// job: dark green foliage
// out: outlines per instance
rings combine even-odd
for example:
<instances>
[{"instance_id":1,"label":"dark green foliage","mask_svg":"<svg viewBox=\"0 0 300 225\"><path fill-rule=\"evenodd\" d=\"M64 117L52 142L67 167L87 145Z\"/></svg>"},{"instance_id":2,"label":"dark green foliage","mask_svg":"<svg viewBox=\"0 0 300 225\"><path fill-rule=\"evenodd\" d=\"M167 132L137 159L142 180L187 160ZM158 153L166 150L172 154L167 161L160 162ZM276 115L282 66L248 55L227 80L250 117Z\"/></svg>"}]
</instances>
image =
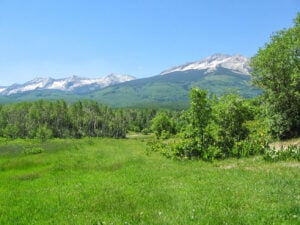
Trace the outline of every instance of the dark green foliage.
<instances>
[{"instance_id":1,"label":"dark green foliage","mask_svg":"<svg viewBox=\"0 0 300 225\"><path fill-rule=\"evenodd\" d=\"M270 43L267 43L264 48L259 49L258 53L252 59L251 65L253 69L254 83L264 90L264 104L266 108L266 114L270 131L273 137L282 139L300 136L300 59L299 55L300 45L300 12L295 21L294 27L286 30L282 30L274 34L271 38Z\"/></svg>"}]
</instances>

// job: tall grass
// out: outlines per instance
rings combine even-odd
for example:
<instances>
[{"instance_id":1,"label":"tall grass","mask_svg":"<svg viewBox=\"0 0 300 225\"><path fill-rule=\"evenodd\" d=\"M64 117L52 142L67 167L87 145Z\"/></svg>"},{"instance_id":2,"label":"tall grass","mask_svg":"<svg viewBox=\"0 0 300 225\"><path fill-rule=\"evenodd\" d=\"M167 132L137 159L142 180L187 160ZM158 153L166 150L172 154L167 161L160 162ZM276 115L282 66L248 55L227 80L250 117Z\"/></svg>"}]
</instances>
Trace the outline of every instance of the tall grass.
<instances>
[{"instance_id":1,"label":"tall grass","mask_svg":"<svg viewBox=\"0 0 300 225\"><path fill-rule=\"evenodd\" d=\"M20 140L10 141L1 141L0 148L0 224L134 224L300 224L300 163L295 161L271 163L265 161L259 157L244 159L231 159L210 163L199 161L173 161L155 153L149 155L145 154L146 142L140 139L115 140L109 139L53 140L44 142ZM31 155L29 149L34 149Z\"/></svg>"}]
</instances>

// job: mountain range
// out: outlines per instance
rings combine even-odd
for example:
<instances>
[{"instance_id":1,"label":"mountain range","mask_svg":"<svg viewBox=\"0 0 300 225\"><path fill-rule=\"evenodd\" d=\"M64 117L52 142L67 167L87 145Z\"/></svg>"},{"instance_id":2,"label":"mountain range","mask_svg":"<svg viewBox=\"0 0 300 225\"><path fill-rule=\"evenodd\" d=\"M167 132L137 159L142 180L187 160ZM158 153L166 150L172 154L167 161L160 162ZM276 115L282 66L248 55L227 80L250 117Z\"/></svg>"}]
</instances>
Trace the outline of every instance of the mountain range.
<instances>
[{"instance_id":1,"label":"mountain range","mask_svg":"<svg viewBox=\"0 0 300 225\"><path fill-rule=\"evenodd\" d=\"M137 79L133 76L112 74L104 77L91 79L89 78L82 78L75 76L63 79L43 78L37 78L22 84L15 84L8 87L4 87L0 88L0 102L25 101L30 101L40 99L48 99L52 100L64 98L68 101L74 101L80 99L91 99L106 104L119 107L145 105L168 105L187 104L189 101L189 95L190 89L196 86L202 89L208 90L210 94L215 94L219 96L231 90L238 91L240 95L249 98L259 95L262 91L257 88L251 86L251 69L249 65L250 59L240 55L235 55L215 54L202 60L181 65L165 70L158 75L146 78Z\"/></svg>"},{"instance_id":2,"label":"mountain range","mask_svg":"<svg viewBox=\"0 0 300 225\"><path fill-rule=\"evenodd\" d=\"M90 79L92 78L83 78L75 76L70 77L62 79L54 79L50 77L44 78L42 77L36 78L23 84L14 84L8 87L0 87L0 94L8 96L15 94L20 93L37 90L57 90L76 93L85 93L101 89L105 87L124 82L136 79L135 77L127 75L111 74L104 77L96 78Z\"/></svg>"}]
</instances>

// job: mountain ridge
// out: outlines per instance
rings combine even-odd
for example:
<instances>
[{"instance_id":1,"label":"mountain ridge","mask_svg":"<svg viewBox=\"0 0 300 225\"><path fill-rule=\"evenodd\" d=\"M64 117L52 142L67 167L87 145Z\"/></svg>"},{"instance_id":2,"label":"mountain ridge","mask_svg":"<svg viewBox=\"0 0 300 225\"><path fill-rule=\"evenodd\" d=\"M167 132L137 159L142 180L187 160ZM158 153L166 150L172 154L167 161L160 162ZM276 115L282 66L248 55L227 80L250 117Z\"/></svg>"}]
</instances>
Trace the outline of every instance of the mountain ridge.
<instances>
[{"instance_id":1,"label":"mountain ridge","mask_svg":"<svg viewBox=\"0 0 300 225\"><path fill-rule=\"evenodd\" d=\"M29 91L40 90L57 90L69 92L80 93L85 93L90 92L97 89L101 89L108 86L119 83L125 82L136 79L135 77L129 75L115 74L111 74L98 78L86 78L75 76L68 77L66 78L56 79L49 77L37 77L33 79L22 84L15 84L5 87L0 87L0 95L8 96L13 94L22 93Z\"/></svg>"},{"instance_id":2,"label":"mountain ridge","mask_svg":"<svg viewBox=\"0 0 300 225\"><path fill-rule=\"evenodd\" d=\"M250 62L250 58L237 54L233 55L223 54L218 53L207 57L199 61L188 63L173 67L167 70L162 71L159 75L165 75L174 72L184 71L191 70L207 70L207 73L215 71L217 68L221 67L227 69L229 69L235 72L247 75L250 75L251 69L249 64Z\"/></svg>"}]
</instances>

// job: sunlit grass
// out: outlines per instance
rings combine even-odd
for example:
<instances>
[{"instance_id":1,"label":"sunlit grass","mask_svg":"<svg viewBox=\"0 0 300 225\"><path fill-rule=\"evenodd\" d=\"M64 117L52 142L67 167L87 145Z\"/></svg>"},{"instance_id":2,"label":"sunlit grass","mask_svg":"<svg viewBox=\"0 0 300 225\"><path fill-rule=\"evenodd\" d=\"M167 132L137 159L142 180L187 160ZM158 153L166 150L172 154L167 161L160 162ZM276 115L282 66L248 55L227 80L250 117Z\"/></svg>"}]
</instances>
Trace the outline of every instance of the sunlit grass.
<instances>
[{"instance_id":1,"label":"sunlit grass","mask_svg":"<svg viewBox=\"0 0 300 225\"><path fill-rule=\"evenodd\" d=\"M173 161L155 153L146 155L146 141L142 137L132 138L124 140L102 139L62 140L53 140L45 142L17 140L13 141L0 141L0 224L227 224L300 224L300 163L295 161L271 163L263 161L261 157L245 159L231 159L209 163L201 161ZM41 148L45 150L38 153L29 154L24 151L32 148Z\"/></svg>"}]
</instances>

